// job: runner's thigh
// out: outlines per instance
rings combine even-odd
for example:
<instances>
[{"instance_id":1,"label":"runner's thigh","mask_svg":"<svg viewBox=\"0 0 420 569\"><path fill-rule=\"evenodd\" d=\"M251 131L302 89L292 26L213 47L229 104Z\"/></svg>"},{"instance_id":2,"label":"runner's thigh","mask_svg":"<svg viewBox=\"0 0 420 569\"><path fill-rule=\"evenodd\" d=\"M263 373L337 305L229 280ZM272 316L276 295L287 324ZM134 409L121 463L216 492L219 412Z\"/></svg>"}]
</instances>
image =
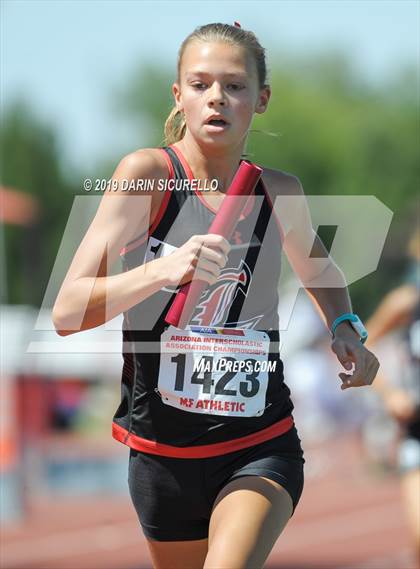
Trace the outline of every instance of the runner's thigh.
<instances>
[{"instance_id":1,"label":"runner's thigh","mask_svg":"<svg viewBox=\"0 0 420 569\"><path fill-rule=\"evenodd\" d=\"M154 569L202 569L208 550L208 539L174 542L154 541L148 539L147 542L153 562Z\"/></svg>"},{"instance_id":2,"label":"runner's thigh","mask_svg":"<svg viewBox=\"0 0 420 569\"><path fill-rule=\"evenodd\" d=\"M210 521L209 544L209 550L204 568L209 569L256 569L262 567L278 537L286 525L293 512L293 503L291 497L281 485L267 478L255 476L246 476L236 479L226 485L218 497Z\"/></svg>"},{"instance_id":3,"label":"runner's thigh","mask_svg":"<svg viewBox=\"0 0 420 569\"><path fill-rule=\"evenodd\" d=\"M214 480L215 492L209 530L209 551L205 567L218 566L222 568L229 558L234 568L261 566L287 522L293 514L302 494L304 479L304 458L300 440L295 425L290 431L278 437L239 452L209 460L207 475L210 480Z\"/></svg>"}]
</instances>

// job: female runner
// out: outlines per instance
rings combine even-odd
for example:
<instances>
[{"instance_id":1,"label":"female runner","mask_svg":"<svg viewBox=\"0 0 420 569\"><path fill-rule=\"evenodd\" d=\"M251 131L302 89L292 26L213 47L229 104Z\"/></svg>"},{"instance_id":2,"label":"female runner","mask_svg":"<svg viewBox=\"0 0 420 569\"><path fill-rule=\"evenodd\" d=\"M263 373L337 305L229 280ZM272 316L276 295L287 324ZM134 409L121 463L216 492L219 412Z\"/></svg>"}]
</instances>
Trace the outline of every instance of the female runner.
<instances>
[{"instance_id":1,"label":"female runner","mask_svg":"<svg viewBox=\"0 0 420 569\"><path fill-rule=\"evenodd\" d=\"M238 168L254 113L265 113L269 99L264 50L253 33L243 30L237 22L234 26L216 23L199 27L181 44L177 79L172 88L176 105L165 123L166 147L137 150L122 159L112 177L113 191L105 193L95 217L73 259L54 306L53 319L58 334L64 335L98 326L124 312L123 343L122 401L114 417L113 436L130 447L129 489L156 568L207 569L260 568L292 515L302 493L304 457L292 414L293 407L279 355L278 286L281 246L332 332L332 350L350 374L340 373L343 389L371 384L379 367L376 357L363 346L361 322L354 324L350 299L342 274L314 232L299 179L285 172L264 168L260 181L245 205L231 242L207 231ZM189 325L184 331L167 325L164 318L179 286L195 278L208 282ZM276 196L299 197L297 211L278 220L272 211ZM192 368L197 364L220 359L223 354L226 370ZM120 252L124 271L110 276L109 272ZM235 371L235 362L247 361L251 369ZM199 191L210 185L216 179L217 191ZM322 282L336 283L333 288L322 287ZM172 179L173 190L162 191Z\"/></svg>"}]
</instances>

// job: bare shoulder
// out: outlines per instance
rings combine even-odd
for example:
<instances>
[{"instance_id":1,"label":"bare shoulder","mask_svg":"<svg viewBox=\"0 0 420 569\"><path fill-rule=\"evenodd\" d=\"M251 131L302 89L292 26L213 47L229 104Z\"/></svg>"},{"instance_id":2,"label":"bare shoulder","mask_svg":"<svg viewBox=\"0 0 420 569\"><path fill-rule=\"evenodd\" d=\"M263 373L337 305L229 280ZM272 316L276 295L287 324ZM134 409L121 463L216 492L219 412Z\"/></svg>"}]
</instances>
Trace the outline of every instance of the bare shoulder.
<instances>
[{"instance_id":1,"label":"bare shoulder","mask_svg":"<svg viewBox=\"0 0 420 569\"><path fill-rule=\"evenodd\" d=\"M294 229L294 234L299 233L300 237L304 235L303 227L310 231L312 230L311 223L307 200L304 193L302 185L298 177L290 173L276 169L264 168L263 170L262 179L280 225L284 236L286 236Z\"/></svg>"},{"instance_id":2,"label":"bare shoulder","mask_svg":"<svg viewBox=\"0 0 420 569\"><path fill-rule=\"evenodd\" d=\"M165 192L157 191L157 183L148 184L149 179L153 183L156 179L168 177L168 169L163 152L153 148L145 148L127 154L120 160L112 176L111 191L104 192L96 215L91 226L91 231L97 235L101 232L107 235L107 242L112 242L112 246L120 248L137 236L143 233L153 222L163 200Z\"/></svg>"},{"instance_id":3,"label":"bare shoulder","mask_svg":"<svg viewBox=\"0 0 420 569\"><path fill-rule=\"evenodd\" d=\"M280 170L263 167L262 179L267 190L272 197L283 195L303 195L303 190L302 185L298 177L290 173Z\"/></svg>"},{"instance_id":4,"label":"bare shoulder","mask_svg":"<svg viewBox=\"0 0 420 569\"><path fill-rule=\"evenodd\" d=\"M165 158L163 151L157 148L144 148L132 152L123 157L117 167L112 177L120 181L127 180L125 183L127 190L122 191L123 185L119 184L120 190L116 193L123 193L127 196L144 196L151 198L150 213L150 224L152 224L159 210L164 198L165 192L159 191L155 191L159 182L157 181L169 178L169 173L168 164Z\"/></svg>"},{"instance_id":5,"label":"bare shoulder","mask_svg":"<svg viewBox=\"0 0 420 569\"><path fill-rule=\"evenodd\" d=\"M168 177L168 166L162 151L157 148L144 148L132 152L124 156L120 161L114 173L114 178L134 180L155 180ZM135 192L136 184L131 184L132 190L128 190Z\"/></svg>"}]
</instances>

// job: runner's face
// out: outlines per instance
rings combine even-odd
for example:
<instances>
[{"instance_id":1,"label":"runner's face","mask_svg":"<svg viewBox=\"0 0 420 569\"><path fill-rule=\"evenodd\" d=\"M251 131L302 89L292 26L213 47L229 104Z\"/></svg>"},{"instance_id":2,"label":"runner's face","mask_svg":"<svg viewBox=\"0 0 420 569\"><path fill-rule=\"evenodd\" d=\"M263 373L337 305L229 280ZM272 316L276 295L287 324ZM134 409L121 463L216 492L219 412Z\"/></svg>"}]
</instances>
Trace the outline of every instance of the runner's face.
<instances>
[{"instance_id":1,"label":"runner's face","mask_svg":"<svg viewBox=\"0 0 420 569\"><path fill-rule=\"evenodd\" d=\"M196 41L188 45L183 56L180 72L180 85L174 83L173 91L178 108L184 112L188 129L196 139L212 144L225 145L240 141L246 136L255 112L261 113L265 111L269 97L268 89L259 90L256 65L253 59L243 48L225 43L205 43ZM209 117L214 114L219 114L229 123L221 126L207 124Z\"/></svg>"}]
</instances>

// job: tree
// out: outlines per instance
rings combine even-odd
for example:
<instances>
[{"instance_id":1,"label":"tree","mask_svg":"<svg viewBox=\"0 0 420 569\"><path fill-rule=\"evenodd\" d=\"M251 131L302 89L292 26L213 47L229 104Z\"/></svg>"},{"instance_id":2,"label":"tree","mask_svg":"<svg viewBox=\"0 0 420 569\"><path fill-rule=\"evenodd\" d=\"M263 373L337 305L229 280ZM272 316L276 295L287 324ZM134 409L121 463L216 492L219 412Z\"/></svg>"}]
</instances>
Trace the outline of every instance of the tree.
<instances>
[{"instance_id":1,"label":"tree","mask_svg":"<svg viewBox=\"0 0 420 569\"><path fill-rule=\"evenodd\" d=\"M2 167L1 184L35 196L39 205L39 216L35 224L29 227L6 226L5 231L8 303L26 303L40 305L72 202L74 192L65 181L61 172L56 134L51 127L42 123L30 110L28 104L20 99L4 111L0 133L0 147Z\"/></svg>"}]
</instances>

